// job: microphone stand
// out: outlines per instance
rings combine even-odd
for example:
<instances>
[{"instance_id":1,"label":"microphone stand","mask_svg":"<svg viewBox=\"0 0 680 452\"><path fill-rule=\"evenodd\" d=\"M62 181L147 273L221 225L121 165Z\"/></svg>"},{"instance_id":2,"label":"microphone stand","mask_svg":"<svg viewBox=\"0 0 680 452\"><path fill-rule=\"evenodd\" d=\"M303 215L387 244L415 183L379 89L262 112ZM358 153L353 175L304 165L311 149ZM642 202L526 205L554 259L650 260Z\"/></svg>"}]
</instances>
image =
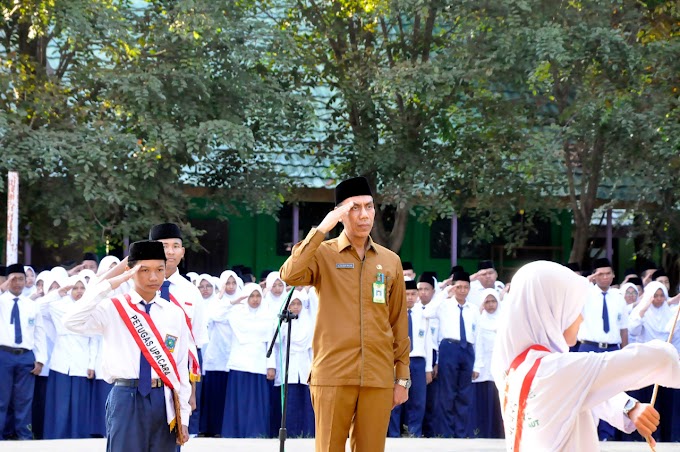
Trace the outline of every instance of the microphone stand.
<instances>
[{"instance_id":1,"label":"microphone stand","mask_svg":"<svg viewBox=\"0 0 680 452\"><path fill-rule=\"evenodd\" d=\"M295 287L292 287L287 298L282 310L278 315L279 319L278 326L275 331L266 356L269 358L272 354L274 345L278 336L278 333L282 323L288 323L288 332L286 340L286 353L285 366L283 370L284 377L282 385L283 397L283 402L281 424L279 432L280 452L285 452L285 442L287 438L286 422L288 398L288 375L291 340L292 320L298 318L298 315L289 311L289 306Z\"/></svg>"}]
</instances>

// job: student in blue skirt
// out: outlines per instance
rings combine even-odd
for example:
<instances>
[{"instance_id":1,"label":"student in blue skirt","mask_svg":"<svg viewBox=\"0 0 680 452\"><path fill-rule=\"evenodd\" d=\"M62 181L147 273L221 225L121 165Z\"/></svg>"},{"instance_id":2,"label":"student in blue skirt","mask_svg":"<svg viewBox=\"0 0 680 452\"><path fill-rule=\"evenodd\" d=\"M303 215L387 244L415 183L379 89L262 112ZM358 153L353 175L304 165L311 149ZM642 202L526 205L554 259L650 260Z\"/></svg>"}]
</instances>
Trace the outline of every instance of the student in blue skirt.
<instances>
[{"instance_id":1,"label":"student in blue skirt","mask_svg":"<svg viewBox=\"0 0 680 452\"><path fill-rule=\"evenodd\" d=\"M312 406L308 383L312 359L312 351L311 347L314 328L314 320L303 306L307 299L307 294L303 291L295 290L288 308L294 314L298 315L297 319L292 320L291 333L291 349L288 376L288 395L286 428L289 437L314 437L314 414ZM288 333L288 326L285 322L281 327L281 341L276 343L273 355L277 371L275 385L283 390L283 366L286 360L285 351ZM279 400L279 408L282 400Z\"/></svg>"},{"instance_id":2,"label":"student in blue skirt","mask_svg":"<svg viewBox=\"0 0 680 452\"><path fill-rule=\"evenodd\" d=\"M267 381L268 375L273 379L275 375L275 369L268 370L266 355L268 342L273 335L274 321L267 308L262 305L262 291L259 285L252 283L244 285L243 294L248 296L247 300L233 307L228 317L232 332L230 356L227 366L229 373L221 436L232 438L249 438L268 437L270 408L269 389Z\"/></svg>"},{"instance_id":3,"label":"student in blue skirt","mask_svg":"<svg viewBox=\"0 0 680 452\"><path fill-rule=\"evenodd\" d=\"M482 438L504 438L503 427L499 396L491 371L491 364L493 351L499 319L499 298L498 291L494 289L484 289L480 295L483 309L477 329L477 339L475 343L475 362L472 375L473 401L473 410L471 420L470 436Z\"/></svg>"},{"instance_id":4,"label":"student in blue skirt","mask_svg":"<svg viewBox=\"0 0 680 452\"><path fill-rule=\"evenodd\" d=\"M86 335L73 333L64 327L63 316L82 298L86 288L85 280L79 276L71 276L65 285L58 290L56 300L52 293L45 297L49 312L56 331L56 337L50 361L45 410L44 439L90 438L90 412L91 384L90 379L94 377L94 362L97 350L97 341Z\"/></svg>"}]
</instances>

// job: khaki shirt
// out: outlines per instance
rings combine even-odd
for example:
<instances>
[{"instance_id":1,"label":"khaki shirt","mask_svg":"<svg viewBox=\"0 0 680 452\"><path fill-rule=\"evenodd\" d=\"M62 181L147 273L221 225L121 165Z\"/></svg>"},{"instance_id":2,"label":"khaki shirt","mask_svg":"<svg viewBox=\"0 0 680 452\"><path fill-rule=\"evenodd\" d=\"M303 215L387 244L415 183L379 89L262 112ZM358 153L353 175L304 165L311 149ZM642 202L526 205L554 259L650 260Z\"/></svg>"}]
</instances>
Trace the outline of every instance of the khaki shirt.
<instances>
[{"instance_id":1,"label":"khaki shirt","mask_svg":"<svg viewBox=\"0 0 680 452\"><path fill-rule=\"evenodd\" d=\"M369 238L369 245L362 262L343 231L338 238L324 241L324 234L313 228L302 242L295 245L290 256L280 269L281 277L287 284L295 286L313 285L318 293L319 303L312 348L314 352L310 381L311 385L332 386L357 385L370 387L393 388L395 379L409 379L409 359L410 345L403 273L400 258L392 251L375 243ZM379 272L385 275L385 303L373 302L373 283L377 281Z\"/></svg>"}]
</instances>

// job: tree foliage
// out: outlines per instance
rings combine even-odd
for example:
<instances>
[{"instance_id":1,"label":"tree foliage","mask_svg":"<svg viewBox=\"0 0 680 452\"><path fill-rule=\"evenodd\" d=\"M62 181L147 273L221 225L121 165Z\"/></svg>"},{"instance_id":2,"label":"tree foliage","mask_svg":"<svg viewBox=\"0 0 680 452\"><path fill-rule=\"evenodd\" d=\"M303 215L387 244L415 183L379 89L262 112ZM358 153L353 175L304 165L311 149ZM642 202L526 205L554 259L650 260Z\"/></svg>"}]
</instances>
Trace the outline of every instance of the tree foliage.
<instances>
[{"instance_id":1,"label":"tree foliage","mask_svg":"<svg viewBox=\"0 0 680 452\"><path fill-rule=\"evenodd\" d=\"M240 199L263 208L276 206L279 181L264 162L253 162L253 153L286 132L287 118L295 113L297 103L282 88L275 70L263 64L259 47L264 43L260 31L265 25L244 15L241 8L204 0L182 2L90 0L55 2L48 0L0 1L0 7L5 19L0 30L0 59L3 64L0 74L0 146L3 150L0 171L15 170L21 173L22 189L22 235L29 239L54 244L144 236L150 224L160 221L185 222L189 199L184 184L211 187L214 199L223 205Z\"/></svg>"}]
</instances>

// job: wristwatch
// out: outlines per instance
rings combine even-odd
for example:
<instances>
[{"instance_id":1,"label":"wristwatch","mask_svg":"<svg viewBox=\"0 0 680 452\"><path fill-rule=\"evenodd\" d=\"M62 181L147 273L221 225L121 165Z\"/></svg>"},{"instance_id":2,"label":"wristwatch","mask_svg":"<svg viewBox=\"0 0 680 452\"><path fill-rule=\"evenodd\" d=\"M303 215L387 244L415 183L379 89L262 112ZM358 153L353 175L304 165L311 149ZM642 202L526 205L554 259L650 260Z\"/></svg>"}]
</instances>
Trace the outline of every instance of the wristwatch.
<instances>
[{"instance_id":1,"label":"wristwatch","mask_svg":"<svg viewBox=\"0 0 680 452\"><path fill-rule=\"evenodd\" d=\"M409 389L410 388L412 383L410 379L397 379L396 381L396 385L397 384L404 387L405 389Z\"/></svg>"},{"instance_id":2,"label":"wristwatch","mask_svg":"<svg viewBox=\"0 0 680 452\"><path fill-rule=\"evenodd\" d=\"M638 403L638 401L637 400L633 398L629 398L625 405L623 409L623 413L627 416L629 415L630 411L631 411L635 408Z\"/></svg>"}]
</instances>

